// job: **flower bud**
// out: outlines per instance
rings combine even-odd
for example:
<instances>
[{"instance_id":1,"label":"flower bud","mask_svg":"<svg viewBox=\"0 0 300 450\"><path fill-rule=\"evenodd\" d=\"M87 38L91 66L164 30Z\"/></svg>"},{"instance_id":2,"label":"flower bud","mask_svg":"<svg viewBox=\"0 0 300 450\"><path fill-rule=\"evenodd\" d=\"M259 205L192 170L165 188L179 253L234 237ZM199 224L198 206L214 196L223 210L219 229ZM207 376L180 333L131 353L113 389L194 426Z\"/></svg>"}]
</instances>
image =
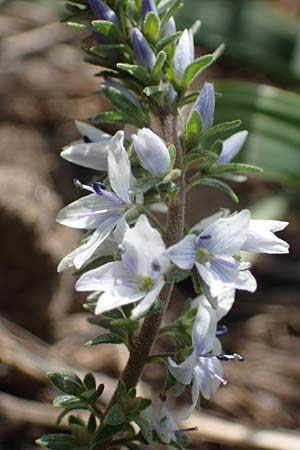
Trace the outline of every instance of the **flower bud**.
<instances>
[{"instance_id":1,"label":"flower bud","mask_svg":"<svg viewBox=\"0 0 300 450\"><path fill-rule=\"evenodd\" d=\"M227 139L223 141L223 147L220 155L217 161L216 160L216 165L225 164L231 161L240 151L248 135L248 132L244 130L236 133L231 136Z\"/></svg>"},{"instance_id":2,"label":"flower bud","mask_svg":"<svg viewBox=\"0 0 300 450\"><path fill-rule=\"evenodd\" d=\"M115 13L104 1L100 0L89 0L89 4L91 9L93 13L96 18L102 20L106 20L112 22L117 26L120 26L120 24L116 14Z\"/></svg>"},{"instance_id":3,"label":"flower bud","mask_svg":"<svg viewBox=\"0 0 300 450\"><path fill-rule=\"evenodd\" d=\"M174 68L177 79L181 81L186 68L194 61L194 44L193 35L191 30L185 29L180 38L176 47L174 57Z\"/></svg>"},{"instance_id":4,"label":"flower bud","mask_svg":"<svg viewBox=\"0 0 300 450\"><path fill-rule=\"evenodd\" d=\"M153 51L145 38L141 32L137 28L133 28L132 35L132 43L135 56L137 63L143 67L148 70L152 70L155 64L156 59Z\"/></svg>"},{"instance_id":5,"label":"flower bud","mask_svg":"<svg viewBox=\"0 0 300 450\"><path fill-rule=\"evenodd\" d=\"M163 37L173 34L176 32L176 24L173 16L172 16L167 23L167 24L163 32Z\"/></svg>"},{"instance_id":6,"label":"flower bud","mask_svg":"<svg viewBox=\"0 0 300 450\"><path fill-rule=\"evenodd\" d=\"M169 152L166 146L162 140L153 132L149 128L144 128L139 130L137 134L132 136L133 141L133 145L138 157L142 167L155 176L162 176L170 171L170 167L171 161Z\"/></svg>"},{"instance_id":7,"label":"flower bud","mask_svg":"<svg viewBox=\"0 0 300 450\"><path fill-rule=\"evenodd\" d=\"M215 98L214 87L212 83L205 82L201 91L195 103L193 108L199 111L202 122L202 132L206 131L213 124L215 107Z\"/></svg>"},{"instance_id":8,"label":"flower bud","mask_svg":"<svg viewBox=\"0 0 300 450\"><path fill-rule=\"evenodd\" d=\"M157 16L158 14L157 9L154 0L142 0L141 10L142 12L142 16L143 20L144 20L148 12L154 12Z\"/></svg>"}]
</instances>

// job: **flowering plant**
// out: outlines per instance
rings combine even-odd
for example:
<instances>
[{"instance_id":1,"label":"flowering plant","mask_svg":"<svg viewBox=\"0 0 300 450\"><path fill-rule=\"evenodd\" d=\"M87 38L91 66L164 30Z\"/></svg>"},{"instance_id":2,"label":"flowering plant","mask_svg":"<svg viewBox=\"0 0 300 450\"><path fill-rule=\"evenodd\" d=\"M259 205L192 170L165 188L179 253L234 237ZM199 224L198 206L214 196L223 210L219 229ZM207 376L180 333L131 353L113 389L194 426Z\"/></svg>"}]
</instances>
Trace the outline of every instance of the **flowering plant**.
<instances>
[{"instance_id":1,"label":"flowering plant","mask_svg":"<svg viewBox=\"0 0 300 450\"><path fill-rule=\"evenodd\" d=\"M167 393L190 386L192 393L192 409L198 406L200 395L209 399L221 384L227 383L223 377L223 362L244 360L241 355L224 353L218 337L224 332L224 326L217 325L233 305L236 289L255 291L256 282L241 252L287 253L289 245L274 234L287 226L286 222L252 219L250 211L231 212L224 209L202 220L188 230L185 223L185 195L196 185L207 185L225 191L233 201L239 200L227 181L241 181L241 174L260 172L258 167L232 162L247 138L247 131L238 131L226 139L211 139L217 135L240 126L240 120L214 125L215 92L213 83L205 82L199 91L189 92L192 82L222 54L223 45L213 53L195 58L193 35L199 27L198 21L189 30L177 31L173 16L182 5L180 0L78 0L66 3L77 22L68 22L71 26L91 32L93 44L84 48L88 61L104 68L98 73L104 80L101 90L115 110L92 116L92 123L122 123L126 127L112 136L92 125L75 122L81 138L63 149L61 156L70 162L96 170L96 178L88 185L75 180L75 186L88 193L61 210L57 219L60 224L86 231L78 248L63 258L58 267L59 271L75 266L80 276L74 287L79 291L91 292L87 300L86 308L95 315L94 323L107 331L89 342L91 346L103 343L126 344L130 356L109 405L103 410L99 399L104 389L90 373L82 380L71 372L53 372L49 374L53 383L63 394L55 400L55 406L64 409L59 419L77 408L89 411L88 423L70 415L69 419L71 434L45 435L37 442L47 449L77 449L84 450L118 448L133 450L154 442L181 450L188 446L188 439L177 427L167 408ZM156 339L165 332L162 323L175 284L188 277L192 277L196 298L187 302L181 316L167 328L174 350L173 354L160 355L150 354ZM164 392L157 401L138 397L135 389L144 368L151 361L163 362L167 369ZM166 225L162 224L153 213L154 206L167 212ZM160 120L161 128L154 129L154 116Z\"/></svg>"}]
</instances>

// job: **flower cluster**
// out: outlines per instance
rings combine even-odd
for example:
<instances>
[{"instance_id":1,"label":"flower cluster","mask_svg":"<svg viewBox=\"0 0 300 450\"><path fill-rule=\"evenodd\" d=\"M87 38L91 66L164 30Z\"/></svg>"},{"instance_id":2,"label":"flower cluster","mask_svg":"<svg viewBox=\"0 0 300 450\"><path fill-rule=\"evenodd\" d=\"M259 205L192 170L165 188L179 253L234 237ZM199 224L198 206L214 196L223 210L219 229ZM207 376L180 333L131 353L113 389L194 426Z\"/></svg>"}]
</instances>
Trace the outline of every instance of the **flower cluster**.
<instances>
[{"instance_id":1,"label":"flower cluster","mask_svg":"<svg viewBox=\"0 0 300 450\"><path fill-rule=\"evenodd\" d=\"M63 258L58 267L58 272L74 266L80 276L75 286L78 291L91 291L86 307L96 315L94 323L110 331L89 342L89 346L104 343L124 343L131 354L144 359L141 369L147 362L148 354L143 354L143 346L139 349L137 336L142 318L150 330L153 313L156 318L149 349L157 336L174 284L188 277L192 278L197 297L186 306L176 323L171 326L176 349L175 356L161 358L168 368L171 385L191 386L193 402L192 409L197 405L200 394L210 399L220 384L225 384L222 363L226 361L242 361L241 355L224 353L218 338L225 329L217 324L227 313L233 304L236 290L256 291L256 282L245 252L264 253L288 253L288 244L274 234L286 227L287 223L274 220L253 220L248 209L237 212L222 209L188 229L184 222L184 196L196 185L208 185L224 191L234 200L238 198L227 182L244 180L247 172L258 173L260 169L246 164L232 162L246 141L248 131L239 131L222 140L211 139L217 133L226 132L240 125L239 120L215 125L215 89L213 83L205 82L199 91L187 93L194 79L221 55L222 46L213 53L195 58L193 32L197 27L177 32L173 16L180 2L128 1L107 3L101 0L88 0L71 7L81 14L93 16L90 24L72 24L93 32L97 44L85 50L92 62L107 69L99 73L105 78L100 90L114 107L114 111L98 114L90 119L94 122L125 123L125 128L111 135L92 125L77 121L76 126L81 138L63 149L61 156L68 161L95 170L94 180L86 184L77 179L74 186L88 193L59 211L57 219L60 224L86 231L79 246ZM96 445L122 431L129 437L129 448L137 448L132 441L161 443L183 449L176 425L163 404L156 413L148 400L136 397L134 383L123 378L125 385L119 383L118 400L106 414L96 434L92 431L92 442ZM153 212L157 206L168 212L167 227L161 224ZM141 428L142 438L128 425L133 421ZM151 122L154 114L160 119L161 128ZM91 383L79 380L85 387Z\"/></svg>"}]
</instances>

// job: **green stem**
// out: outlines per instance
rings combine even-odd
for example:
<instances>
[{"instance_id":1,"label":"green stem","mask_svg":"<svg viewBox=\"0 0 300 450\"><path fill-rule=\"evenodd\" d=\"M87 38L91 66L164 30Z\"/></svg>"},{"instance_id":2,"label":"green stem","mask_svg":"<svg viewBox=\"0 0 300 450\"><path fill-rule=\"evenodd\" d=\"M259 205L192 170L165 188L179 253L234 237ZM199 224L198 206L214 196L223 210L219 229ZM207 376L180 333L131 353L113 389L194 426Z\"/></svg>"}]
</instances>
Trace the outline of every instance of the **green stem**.
<instances>
[{"instance_id":1,"label":"green stem","mask_svg":"<svg viewBox=\"0 0 300 450\"><path fill-rule=\"evenodd\" d=\"M128 389L135 387L139 380L144 368L147 363L150 352L154 342L158 335L164 315L167 309L170 298L174 287L174 283L166 283L160 294L160 298L164 306L161 311L146 318L139 333L134 340L134 345L129 357L127 364L121 376L121 378ZM178 188L178 193L176 197L169 202L168 217L166 231L164 237L165 243L167 247L174 244L182 239L184 224L185 200L185 183L184 174L176 180ZM181 168L183 155L177 136L177 117L166 108L160 112L160 118L167 146L175 144L177 152L174 168ZM107 408L110 409L117 400L117 393L115 392Z\"/></svg>"}]
</instances>

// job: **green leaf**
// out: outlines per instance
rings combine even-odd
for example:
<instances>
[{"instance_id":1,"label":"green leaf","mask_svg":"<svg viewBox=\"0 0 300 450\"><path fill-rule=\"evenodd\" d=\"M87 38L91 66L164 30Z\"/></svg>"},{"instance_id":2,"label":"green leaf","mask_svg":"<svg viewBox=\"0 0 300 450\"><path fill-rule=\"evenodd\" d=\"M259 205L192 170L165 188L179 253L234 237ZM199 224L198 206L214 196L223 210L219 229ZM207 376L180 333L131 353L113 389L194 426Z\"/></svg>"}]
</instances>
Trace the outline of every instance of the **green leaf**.
<instances>
[{"instance_id":1,"label":"green leaf","mask_svg":"<svg viewBox=\"0 0 300 450\"><path fill-rule=\"evenodd\" d=\"M202 290L200 276L196 268L194 266L191 273L191 276L194 290L196 294L202 294Z\"/></svg>"},{"instance_id":2,"label":"green leaf","mask_svg":"<svg viewBox=\"0 0 300 450\"><path fill-rule=\"evenodd\" d=\"M237 196L233 190L225 183L220 180L212 178L203 178L199 177L199 178L192 181L191 185L193 186L201 184L202 185L213 187L223 191L236 203L240 202Z\"/></svg>"},{"instance_id":3,"label":"green leaf","mask_svg":"<svg viewBox=\"0 0 300 450\"><path fill-rule=\"evenodd\" d=\"M181 281L182 281L191 275L191 270L184 270L174 265L172 265L165 274L166 281L171 282L177 283Z\"/></svg>"},{"instance_id":4,"label":"green leaf","mask_svg":"<svg viewBox=\"0 0 300 450\"><path fill-rule=\"evenodd\" d=\"M194 147L198 144L200 138L202 126L202 123L200 115L198 111L199 110L193 109L189 115L188 120L187 118L185 133L185 139L188 150Z\"/></svg>"},{"instance_id":5,"label":"green leaf","mask_svg":"<svg viewBox=\"0 0 300 450\"><path fill-rule=\"evenodd\" d=\"M85 445L83 446L79 445L71 435L67 434L49 434L43 436L35 442L40 446L52 450L89 450L89 446Z\"/></svg>"},{"instance_id":6,"label":"green leaf","mask_svg":"<svg viewBox=\"0 0 300 450\"><path fill-rule=\"evenodd\" d=\"M57 408L63 408L67 406L73 406L76 404L80 403L80 402L79 398L73 395L63 395L58 397L53 400L53 406Z\"/></svg>"},{"instance_id":7,"label":"green leaf","mask_svg":"<svg viewBox=\"0 0 300 450\"><path fill-rule=\"evenodd\" d=\"M114 333L107 333L102 335L101 335L94 338L88 341L83 345L87 347L92 346L93 346L101 344L120 344L124 343L124 342L123 338L119 335Z\"/></svg>"},{"instance_id":8,"label":"green leaf","mask_svg":"<svg viewBox=\"0 0 300 450\"><path fill-rule=\"evenodd\" d=\"M127 73L144 85L148 85L151 84L151 79L147 71L142 66L129 64L119 63L118 62L117 67L117 68L123 72Z\"/></svg>"},{"instance_id":9,"label":"green leaf","mask_svg":"<svg viewBox=\"0 0 300 450\"><path fill-rule=\"evenodd\" d=\"M143 28L145 36L150 43L155 44L157 41L159 37L160 29L160 20L158 16L158 15L151 11L147 13L144 22Z\"/></svg>"},{"instance_id":10,"label":"green leaf","mask_svg":"<svg viewBox=\"0 0 300 450\"><path fill-rule=\"evenodd\" d=\"M151 176L149 176L142 178L138 179L130 191L133 194L145 193L146 192L157 185L161 180L159 178Z\"/></svg>"},{"instance_id":11,"label":"green leaf","mask_svg":"<svg viewBox=\"0 0 300 450\"><path fill-rule=\"evenodd\" d=\"M242 123L241 120L233 120L235 121L226 122L215 125L207 130L204 134L205 137L207 137L220 133L225 132L232 129L239 127L241 124Z\"/></svg>"},{"instance_id":12,"label":"green leaf","mask_svg":"<svg viewBox=\"0 0 300 450\"><path fill-rule=\"evenodd\" d=\"M150 424L140 416L136 416L131 419L138 425L138 426L140 429L143 436L146 441L146 442L150 444L152 441L152 430Z\"/></svg>"},{"instance_id":13,"label":"green leaf","mask_svg":"<svg viewBox=\"0 0 300 450\"><path fill-rule=\"evenodd\" d=\"M70 371L62 371L58 372L51 372L47 373L47 375L55 386L64 393L77 396L84 392L85 389L80 379L77 375Z\"/></svg>"},{"instance_id":14,"label":"green leaf","mask_svg":"<svg viewBox=\"0 0 300 450\"><path fill-rule=\"evenodd\" d=\"M147 96L154 96L158 94L160 95L161 94L164 92L162 87L158 85L154 85L152 86L148 86L143 89L143 93Z\"/></svg>"},{"instance_id":15,"label":"green leaf","mask_svg":"<svg viewBox=\"0 0 300 450\"><path fill-rule=\"evenodd\" d=\"M170 18L182 7L184 3L183 4L182 0L174 0L170 7L168 8L162 18L161 23L161 32L162 34L164 30L167 25Z\"/></svg>"},{"instance_id":16,"label":"green leaf","mask_svg":"<svg viewBox=\"0 0 300 450\"><path fill-rule=\"evenodd\" d=\"M158 81L161 77L161 72L163 68L165 62L167 58L167 55L162 49L157 56L157 58L155 64L152 70L151 76L152 76L154 80Z\"/></svg>"},{"instance_id":17,"label":"green leaf","mask_svg":"<svg viewBox=\"0 0 300 450\"><path fill-rule=\"evenodd\" d=\"M215 175L231 172L242 172L253 173L257 174L263 172L263 169L259 168L259 167L247 164L239 163L229 163L221 165L220 165L212 169L211 172L214 176Z\"/></svg>"},{"instance_id":18,"label":"green leaf","mask_svg":"<svg viewBox=\"0 0 300 450\"><path fill-rule=\"evenodd\" d=\"M125 94L119 90L113 87L108 86L104 86L101 90L107 97L122 117L126 117L126 122L141 127L146 126L149 122L149 118L146 114L142 109L141 105L139 106L131 101Z\"/></svg>"},{"instance_id":19,"label":"green leaf","mask_svg":"<svg viewBox=\"0 0 300 450\"><path fill-rule=\"evenodd\" d=\"M94 415L95 414L91 414L88 421L87 427L88 431L90 434L94 434L97 428L97 424L96 419Z\"/></svg>"},{"instance_id":20,"label":"green leaf","mask_svg":"<svg viewBox=\"0 0 300 450\"><path fill-rule=\"evenodd\" d=\"M182 34L181 30L172 34L166 36L159 40L157 44L156 45L157 51L161 51L162 50L166 47L174 42L178 39L179 39Z\"/></svg>"},{"instance_id":21,"label":"green leaf","mask_svg":"<svg viewBox=\"0 0 300 450\"><path fill-rule=\"evenodd\" d=\"M103 423L105 425L115 426L122 425L125 421L125 415L121 407L117 402L108 412L105 416Z\"/></svg>"},{"instance_id":22,"label":"green leaf","mask_svg":"<svg viewBox=\"0 0 300 450\"><path fill-rule=\"evenodd\" d=\"M119 402L122 402L125 398L127 390L126 386L122 379L119 379L117 390L118 398Z\"/></svg>"},{"instance_id":23,"label":"green leaf","mask_svg":"<svg viewBox=\"0 0 300 450\"><path fill-rule=\"evenodd\" d=\"M126 53L130 55L132 55L133 54L132 49L128 46L124 44L99 44L95 46L90 48L90 51L97 54L98 53L117 52Z\"/></svg>"},{"instance_id":24,"label":"green leaf","mask_svg":"<svg viewBox=\"0 0 300 450\"><path fill-rule=\"evenodd\" d=\"M149 399L143 398L139 400L138 405L138 410L141 411L149 407L152 403L153 402Z\"/></svg>"},{"instance_id":25,"label":"green leaf","mask_svg":"<svg viewBox=\"0 0 300 450\"><path fill-rule=\"evenodd\" d=\"M121 431L121 429L120 425L116 425L114 426L110 425L102 424L100 428L96 434L94 439L94 443L95 445L104 441L115 435L117 433Z\"/></svg>"},{"instance_id":26,"label":"green leaf","mask_svg":"<svg viewBox=\"0 0 300 450\"><path fill-rule=\"evenodd\" d=\"M118 27L112 22L111 21L99 20L94 20L93 22L92 20L92 25L95 30L107 38L110 42L117 43L121 43L124 41L124 37L122 33Z\"/></svg>"},{"instance_id":27,"label":"green leaf","mask_svg":"<svg viewBox=\"0 0 300 450\"><path fill-rule=\"evenodd\" d=\"M89 410L89 408L85 401L81 401L83 402L78 402L77 404L66 406L62 412L59 415L56 420L56 425L59 425L64 417L69 413L72 411L77 410Z\"/></svg>"},{"instance_id":28,"label":"green leaf","mask_svg":"<svg viewBox=\"0 0 300 450\"><path fill-rule=\"evenodd\" d=\"M171 167L173 167L175 163L176 159L177 152L176 149L175 145L171 144L168 148L169 154L170 152L171 163Z\"/></svg>"},{"instance_id":29,"label":"green leaf","mask_svg":"<svg viewBox=\"0 0 300 450\"><path fill-rule=\"evenodd\" d=\"M223 44L217 48L212 54L205 55L198 58L191 63L185 70L181 84L183 89L184 90L188 88L195 78L197 76L206 68L219 58L223 52L224 48Z\"/></svg>"},{"instance_id":30,"label":"green leaf","mask_svg":"<svg viewBox=\"0 0 300 450\"><path fill-rule=\"evenodd\" d=\"M117 112L113 111L109 111L111 112L104 112L96 114L90 117L89 118L90 121L94 123L109 123L122 122L126 122L126 118Z\"/></svg>"},{"instance_id":31,"label":"green leaf","mask_svg":"<svg viewBox=\"0 0 300 450\"><path fill-rule=\"evenodd\" d=\"M87 373L89 374L86 374L83 381L85 386L88 390L95 390L96 388L96 382L95 378L92 373Z\"/></svg>"},{"instance_id":32,"label":"green leaf","mask_svg":"<svg viewBox=\"0 0 300 450\"><path fill-rule=\"evenodd\" d=\"M218 159L218 155L217 155L213 152L209 150L207 150L201 148L201 149L197 150L193 150L185 155L183 160L183 164L182 166L184 171L186 171L191 164L196 163L202 168L204 168L210 166Z\"/></svg>"}]
</instances>

